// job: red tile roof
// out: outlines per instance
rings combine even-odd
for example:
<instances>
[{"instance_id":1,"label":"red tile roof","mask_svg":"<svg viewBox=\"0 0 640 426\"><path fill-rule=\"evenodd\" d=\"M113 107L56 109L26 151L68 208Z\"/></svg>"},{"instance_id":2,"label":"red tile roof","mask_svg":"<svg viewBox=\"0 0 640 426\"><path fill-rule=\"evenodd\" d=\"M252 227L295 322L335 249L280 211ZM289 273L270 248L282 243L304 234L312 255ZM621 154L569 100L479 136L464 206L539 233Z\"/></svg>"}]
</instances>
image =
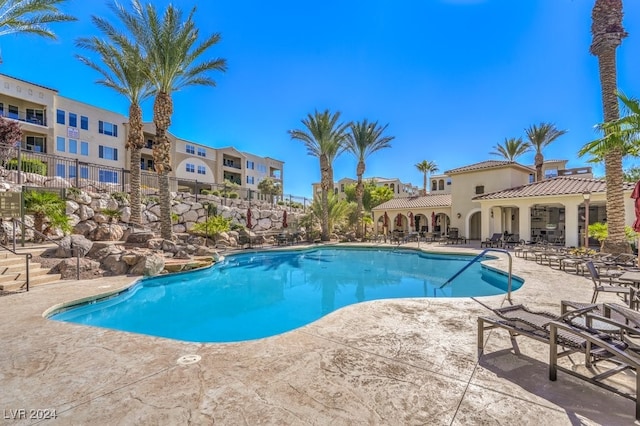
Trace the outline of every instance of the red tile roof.
<instances>
[{"instance_id":1,"label":"red tile roof","mask_svg":"<svg viewBox=\"0 0 640 426\"><path fill-rule=\"evenodd\" d=\"M593 179L567 176L563 176L544 180L525 185L474 197L473 200L482 200L501 199L561 195L570 195L581 194L585 192L597 193L606 192L606 184L604 179ZM623 190L633 190L635 183L625 182L623 186Z\"/></svg>"},{"instance_id":2,"label":"red tile roof","mask_svg":"<svg viewBox=\"0 0 640 426\"><path fill-rule=\"evenodd\" d=\"M425 208L442 207L451 207L451 194L434 194L424 196L401 198L395 198L375 207L373 210L398 209Z\"/></svg>"},{"instance_id":3,"label":"red tile roof","mask_svg":"<svg viewBox=\"0 0 640 426\"><path fill-rule=\"evenodd\" d=\"M516 162L512 162L504 160L488 160L446 171L444 173L448 175L473 171L479 170L483 170L495 168L500 168L504 167L513 166L530 170L535 170Z\"/></svg>"}]
</instances>

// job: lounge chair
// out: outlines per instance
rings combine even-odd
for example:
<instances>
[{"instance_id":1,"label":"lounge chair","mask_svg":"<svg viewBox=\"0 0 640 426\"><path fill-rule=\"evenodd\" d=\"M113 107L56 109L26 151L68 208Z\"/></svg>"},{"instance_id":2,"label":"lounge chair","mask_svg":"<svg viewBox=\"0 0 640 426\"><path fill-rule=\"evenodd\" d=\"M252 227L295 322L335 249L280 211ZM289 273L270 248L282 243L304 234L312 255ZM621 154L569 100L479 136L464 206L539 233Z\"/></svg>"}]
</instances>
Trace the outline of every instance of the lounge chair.
<instances>
[{"instance_id":1,"label":"lounge chair","mask_svg":"<svg viewBox=\"0 0 640 426\"><path fill-rule=\"evenodd\" d=\"M485 241L481 242L481 248L484 247L501 247L502 243L502 233L494 233L491 238L487 238Z\"/></svg>"},{"instance_id":2,"label":"lounge chair","mask_svg":"<svg viewBox=\"0 0 640 426\"><path fill-rule=\"evenodd\" d=\"M557 380L557 370L562 371L635 401L636 405L636 419L640 420L640 403L637 397L637 391L640 387L640 376L636 376L636 394L632 395L604 382L608 377L628 369L640 371L640 356L638 356L638 347L625 340L625 333L636 334L638 329L633 330L623 324L602 316L596 316L589 314L597 308L594 304L559 315L555 315L545 312L534 312L521 305L516 305L492 310L498 318L478 317L478 355L483 356L484 330L502 328L509 332L514 351L518 356L520 352L516 343L515 336L525 336L546 343L550 345L549 366L549 379L553 381ZM602 365L603 372L592 376L583 375L576 368L568 368L558 365L558 360L575 353L585 354L585 367L592 372L591 366L604 360L609 363ZM596 321L610 325L616 334L611 334L591 328ZM576 318L582 318L584 325L576 324ZM560 353L558 346L562 347Z\"/></svg>"},{"instance_id":3,"label":"lounge chair","mask_svg":"<svg viewBox=\"0 0 640 426\"><path fill-rule=\"evenodd\" d=\"M597 269L592 261L586 261L585 265L591 276L594 286L594 290L591 303L596 303L599 292L605 292L616 293L625 295L625 300L629 300L630 294L630 288L626 286L618 285L613 284L625 284L620 281L616 280L614 275L605 276L601 276Z\"/></svg>"}]
</instances>

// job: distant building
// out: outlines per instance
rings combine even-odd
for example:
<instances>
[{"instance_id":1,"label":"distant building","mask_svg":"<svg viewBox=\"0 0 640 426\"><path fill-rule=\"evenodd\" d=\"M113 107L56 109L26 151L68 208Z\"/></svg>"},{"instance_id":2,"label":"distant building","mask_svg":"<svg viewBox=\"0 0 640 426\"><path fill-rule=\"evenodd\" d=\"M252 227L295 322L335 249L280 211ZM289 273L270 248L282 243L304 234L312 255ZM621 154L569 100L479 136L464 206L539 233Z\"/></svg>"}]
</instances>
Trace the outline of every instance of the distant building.
<instances>
[{"instance_id":1,"label":"distant building","mask_svg":"<svg viewBox=\"0 0 640 426\"><path fill-rule=\"evenodd\" d=\"M121 183L123 170L132 168L126 146L128 127L128 117L99 107L60 96L56 90L0 73L0 115L18 121L23 131L23 139L19 141L25 150L58 156L62 159L79 160L75 162L58 161L48 166L48 174L71 179L75 177L109 183ZM255 190L262 179L269 177L283 185L283 162L275 159L238 151L233 147L216 148L179 138L169 133L172 148L170 177L175 177L178 183L172 190L196 190L195 180L204 185L197 185L199 190L213 184L222 184L226 180L234 182L242 188ZM144 135L146 144L141 153L141 170L154 173L152 149L155 132L154 123L144 123ZM98 166L97 176L89 176L89 165Z\"/></svg>"},{"instance_id":2,"label":"distant building","mask_svg":"<svg viewBox=\"0 0 640 426\"><path fill-rule=\"evenodd\" d=\"M403 183L397 178L369 177L371 178L363 178L363 181L374 181L378 187L385 186L390 188L394 195L394 198L399 198L410 197L418 195L420 191L419 188L409 183ZM357 183L357 179L347 178L342 178L334 183L334 193L341 199L346 199L345 189L346 187ZM321 194L321 188L320 183L313 183L312 185L314 194Z\"/></svg>"}]
</instances>

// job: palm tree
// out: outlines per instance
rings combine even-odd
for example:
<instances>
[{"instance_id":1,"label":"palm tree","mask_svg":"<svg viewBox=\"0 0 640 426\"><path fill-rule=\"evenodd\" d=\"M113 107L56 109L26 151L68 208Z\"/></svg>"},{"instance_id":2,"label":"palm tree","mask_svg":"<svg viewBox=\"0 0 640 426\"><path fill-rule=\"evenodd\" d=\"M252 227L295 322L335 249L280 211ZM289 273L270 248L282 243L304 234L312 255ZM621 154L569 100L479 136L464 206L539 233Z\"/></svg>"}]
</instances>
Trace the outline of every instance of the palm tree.
<instances>
[{"instance_id":1,"label":"palm tree","mask_svg":"<svg viewBox=\"0 0 640 426\"><path fill-rule=\"evenodd\" d=\"M615 122L619 117L619 104L616 96L617 84L616 57L616 49L627 35L622 25L622 0L596 0L592 12L592 43L589 51L598 58L599 71L604 117L604 123ZM608 236L602 244L603 251L614 253L624 253L630 251L630 247L626 239L624 231L624 208L622 159L623 153L619 145L614 143L608 148L604 154L606 189L606 205L608 229ZM609 130L605 127L605 139Z\"/></svg>"},{"instance_id":2,"label":"palm tree","mask_svg":"<svg viewBox=\"0 0 640 426\"><path fill-rule=\"evenodd\" d=\"M531 150L531 146L528 142L524 142L521 137L517 138L505 138L504 142L493 147L495 151L489 153L491 154L502 157L508 161L515 162L518 157Z\"/></svg>"},{"instance_id":3,"label":"palm tree","mask_svg":"<svg viewBox=\"0 0 640 426\"><path fill-rule=\"evenodd\" d=\"M75 55L79 60L103 76L97 83L106 86L126 98L129 102L129 128L126 147L130 152L130 180L131 210L130 223L141 224L141 170L140 165L141 151L145 144L143 130L141 102L150 97L153 93L150 85L143 70L145 60L138 46L133 43L115 29L107 19L92 16L93 24L106 36L105 40L97 37L79 39L76 43L77 47L85 48L96 53L104 66L87 57L80 55Z\"/></svg>"},{"instance_id":4,"label":"palm tree","mask_svg":"<svg viewBox=\"0 0 640 426\"><path fill-rule=\"evenodd\" d=\"M423 173L423 195L426 195L427 191L427 177L429 173L434 173L438 171L438 167L436 163L432 161L423 160L422 162L416 164L415 166L419 171Z\"/></svg>"},{"instance_id":5,"label":"palm tree","mask_svg":"<svg viewBox=\"0 0 640 426\"><path fill-rule=\"evenodd\" d=\"M24 198L25 208L28 213L34 214L34 228L39 233L34 235L34 243L45 240L42 236L45 220L48 218L52 226L61 228L66 234L70 229L69 218L66 214L66 203L57 193L46 191L38 191L33 190L25 192Z\"/></svg>"},{"instance_id":6,"label":"palm tree","mask_svg":"<svg viewBox=\"0 0 640 426\"><path fill-rule=\"evenodd\" d=\"M389 124L380 127L377 122L369 123L365 118L362 122L351 123L350 127L350 131L347 135L345 147L347 151L351 152L358 160L357 169L357 182L355 190L357 203L356 216L358 220L356 230L356 238L362 238L363 233L362 224L362 220L364 186L362 178L366 168L365 161L369 155L382 149L391 147L390 142L395 138L391 136L382 136Z\"/></svg>"},{"instance_id":7,"label":"palm tree","mask_svg":"<svg viewBox=\"0 0 640 426\"><path fill-rule=\"evenodd\" d=\"M306 146L308 154L317 157L320 163L321 179L321 204L322 208L321 225L321 240L329 241L329 207L328 192L333 190L333 162L345 149L344 145L347 134L348 123L338 123L340 116L340 111L333 114L328 110L320 113L316 110L314 114L309 114L301 121L307 130L292 130L288 132L291 139L300 140Z\"/></svg>"},{"instance_id":8,"label":"palm tree","mask_svg":"<svg viewBox=\"0 0 640 426\"><path fill-rule=\"evenodd\" d=\"M67 0L0 0L0 36L19 33L33 34L52 39L56 39L55 33L49 29L48 24L62 22L77 21L75 17L62 13L57 7Z\"/></svg>"},{"instance_id":9,"label":"palm tree","mask_svg":"<svg viewBox=\"0 0 640 426\"><path fill-rule=\"evenodd\" d=\"M135 41L140 47L146 59L143 69L155 92L153 119L156 131L153 152L155 169L158 174L160 202L161 238L171 239L173 235L171 223L171 203L169 189L169 173L171 169L170 157L171 143L167 135L173 112L173 92L192 85L216 86L215 81L206 74L211 71L226 71L226 60L218 58L195 63L205 52L220 41L220 35L216 33L209 36L202 43L196 44L199 33L194 21L195 7L190 12L187 19L183 21L181 11L169 4L162 15L158 14L153 4L149 3L143 7L139 0L132 0L133 14L126 10L122 5L115 3L112 7L118 17L131 33Z\"/></svg>"},{"instance_id":10,"label":"palm tree","mask_svg":"<svg viewBox=\"0 0 640 426\"><path fill-rule=\"evenodd\" d=\"M534 158L536 171L536 181L540 181L543 179L542 170L544 159L542 152L543 149L561 136L567 133L567 130L558 130L553 123L542 123L539 125L533 125L526 129L525 130L529 145L535 149L536 153Z\"/></svg>"}]
</instances>

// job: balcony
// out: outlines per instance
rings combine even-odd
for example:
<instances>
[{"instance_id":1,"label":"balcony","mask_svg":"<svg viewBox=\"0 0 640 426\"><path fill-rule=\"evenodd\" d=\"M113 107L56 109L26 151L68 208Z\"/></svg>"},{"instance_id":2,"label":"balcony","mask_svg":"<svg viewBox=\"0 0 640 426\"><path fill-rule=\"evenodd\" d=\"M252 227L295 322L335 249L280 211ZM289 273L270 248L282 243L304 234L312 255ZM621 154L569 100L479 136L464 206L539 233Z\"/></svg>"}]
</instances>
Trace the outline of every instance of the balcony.
<instances>
[{"instance_id":1,"label":"balcony","mask_svg":"<svg viewBox=\"0 0 640 426\"><path fill-rule=\"evenodd\" d=\"M42 126L46 126L46 119L44 115L36 114L30 112L25 110L23 111L20 110L16 111L0 110L0 116L7 118L16 120L28 123Z\"/></svg>"},{"instance_id":2,"label":"balcony","mask_svg":"<svg viewBox=\"0 0 640 426\"><path fill-rule=\"evenodd\" d=\"M239 159L235 160L231 159L223 158L223 166L233 168L240 170L241 168L241 160Z\"/></svg>"}]
</instances>

